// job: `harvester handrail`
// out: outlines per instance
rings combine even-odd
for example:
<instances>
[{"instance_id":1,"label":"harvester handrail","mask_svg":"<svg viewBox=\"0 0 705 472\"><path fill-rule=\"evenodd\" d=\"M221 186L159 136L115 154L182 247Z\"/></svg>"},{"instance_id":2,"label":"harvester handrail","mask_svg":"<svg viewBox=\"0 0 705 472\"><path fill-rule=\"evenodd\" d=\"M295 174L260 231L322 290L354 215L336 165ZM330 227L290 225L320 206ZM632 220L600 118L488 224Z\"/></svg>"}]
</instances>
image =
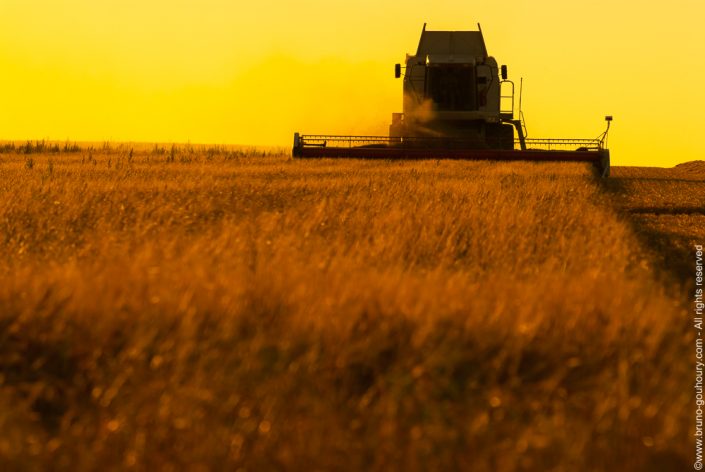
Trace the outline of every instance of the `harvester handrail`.
<instances>
[{"instance_id":1,"label":"harvester handrail","mask_svg":"<svg viewBox=\"0 0 705 472\"><path fill-rule=\"evenodd\" d=\"M549 150L553 148L560 148L577 147L586 150L599 150L603 149L603 144L601 140L592 138L593 139L577 138L527 138L525 141L527 149L539 147L541 149L545 149ZM518 140L515 141L518 145Z\"/></svg>"},{"instance_id":2,"label":"harvester handrail","mask_svg":"<svg viewBox=\"0 0 705 472\"><path fill-rule=\"evenodd\" d=\"M393 145L398 146L412 146L436 145L444 143L450 143L460 146L467 143L471 148L474 140L454 137L403 137L375 136L327 135L300 135L299 146L304 147L340 147ZM525 143L527 149L539 149L543 150L576 148L587 151L598 151L603 149L603 140L596 138L526 138ZM520 147L520 140L516 139L514 143L515 147Z\"/></svg>"}]
</instances>

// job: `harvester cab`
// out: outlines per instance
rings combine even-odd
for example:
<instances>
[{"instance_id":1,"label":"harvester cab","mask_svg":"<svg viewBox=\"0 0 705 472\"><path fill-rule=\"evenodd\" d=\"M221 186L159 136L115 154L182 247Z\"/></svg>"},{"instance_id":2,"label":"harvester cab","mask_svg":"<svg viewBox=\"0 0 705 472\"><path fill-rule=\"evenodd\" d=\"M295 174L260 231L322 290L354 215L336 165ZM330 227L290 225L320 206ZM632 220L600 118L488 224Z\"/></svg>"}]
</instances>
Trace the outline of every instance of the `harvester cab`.
<instances>
[{"instance_id":1,"label":"harvester cab","mask_svg":"<svg viewBox=\"0 0 705 472\"><path fill-rule=\"evenodd\" d=\"M416 54L406 56L403 78L403 113L393 113L389 133L390 137L449 137L463 140L479 148L514 149L514 128L516 128L521 147L525 149L523 129L519 120L514 120L514 85L507 78L507 66L499 68L496 60L488 54L481 28L476 31L427 31L424 25ZM402 67L398 63L395 67L395 76L400 78Z\"/></svg>"},{"instance_id":2,"label":"harvester cab","mask_svg":"<svg viewBox=\"0 0 705 472\"><path fill-rule=\"evenodd\" d=\"M416 53L412 55L407 54L404 66L395 64L395 78L403 78L403 99L402 112L393 113L388 136L335 136L294 134L293 157L321 157L405 159L458 159L512 161L572 161L593 163L601 177L609 176L610 160L609 151L606 147L607 133L612 116L608 117L608 129L596 139L528 139L522 116L520 96L518 111L515 115L515 84L508 79L507 66L498 67L497 61L488 54L480 24L477 31L428 31L424 25Z\"/></svg>"}]
</instances>

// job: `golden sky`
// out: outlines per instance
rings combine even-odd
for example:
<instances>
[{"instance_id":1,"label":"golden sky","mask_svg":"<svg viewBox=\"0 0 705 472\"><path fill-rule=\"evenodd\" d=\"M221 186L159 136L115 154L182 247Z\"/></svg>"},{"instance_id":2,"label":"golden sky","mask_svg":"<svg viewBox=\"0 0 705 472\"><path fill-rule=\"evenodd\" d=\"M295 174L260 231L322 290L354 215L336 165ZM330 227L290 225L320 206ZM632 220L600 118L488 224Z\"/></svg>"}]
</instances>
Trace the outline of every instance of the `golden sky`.
<instances>
[{"instance_id":1,"label":"golden sky","mask_svg":"<svg viewBox=\"0 0 705 472\"><path fill-rule=\"evenodd\" d=\"M498 2L396 0L384 1L263 0L248 2L227 0L0 0L0 140L32 139L260 144L290 146L293 132L337 134L386 134L392 111L401 111L401 81L393 78L393 63L404 61L405 52L414 53L424 21L430 29L473 29L481 22L489 53L508 66L511 79L524 78L523 108L530 137L595 137L604 129L603 115L615 115L609 142L614 165L668 165L703 158L701 118L705 107L705 4L700 0L673 0L667 3L630 0L505 0Z\"/></svg>"}]
</instances>

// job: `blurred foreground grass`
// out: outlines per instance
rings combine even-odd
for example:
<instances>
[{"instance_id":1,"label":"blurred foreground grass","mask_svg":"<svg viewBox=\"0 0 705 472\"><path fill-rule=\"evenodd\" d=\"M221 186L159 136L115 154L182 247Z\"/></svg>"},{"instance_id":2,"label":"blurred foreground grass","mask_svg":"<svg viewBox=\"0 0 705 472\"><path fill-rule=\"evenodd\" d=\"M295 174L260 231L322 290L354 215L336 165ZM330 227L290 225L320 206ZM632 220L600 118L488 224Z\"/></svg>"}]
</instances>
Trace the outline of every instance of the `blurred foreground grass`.
<instances>
[{"instance_id":1,"label":"blurred foreground grass","mask_svg":"<svg viewBox=\"0 0 705 472\"><path fill-rule=\"evenodd\" d=\"M140 469L313 470L678 470L689 466L692 383L690 361L692 338L683 294L657 283L648 258L630 225L613 211L612 195L580 164L425 162L293 161L284 157L247 158L202 152L161 154L123 149L53 155L0 154L0 350L0 462L4 469L54 468L72 470Z\"/></svg>"}]
</instances>

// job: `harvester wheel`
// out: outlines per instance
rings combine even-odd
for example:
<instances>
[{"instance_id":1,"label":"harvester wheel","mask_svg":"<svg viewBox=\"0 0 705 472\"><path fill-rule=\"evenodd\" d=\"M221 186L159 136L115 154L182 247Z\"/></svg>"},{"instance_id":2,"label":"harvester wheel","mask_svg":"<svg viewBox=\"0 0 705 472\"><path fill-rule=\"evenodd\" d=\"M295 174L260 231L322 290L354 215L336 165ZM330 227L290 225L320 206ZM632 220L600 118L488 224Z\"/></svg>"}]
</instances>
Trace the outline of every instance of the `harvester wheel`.
<instances>
[{"instance_id":1,"label":"harvester wheel","mask_svg":"<svg viewBox=\"0 0 705 472\"><path fill-rule=\"evenodd\" d=\"M514 146L514 129L512 125L500 124L487 124L485 130L486 143L489 148L511 150Z\"/></svg>"}]
</instances>

